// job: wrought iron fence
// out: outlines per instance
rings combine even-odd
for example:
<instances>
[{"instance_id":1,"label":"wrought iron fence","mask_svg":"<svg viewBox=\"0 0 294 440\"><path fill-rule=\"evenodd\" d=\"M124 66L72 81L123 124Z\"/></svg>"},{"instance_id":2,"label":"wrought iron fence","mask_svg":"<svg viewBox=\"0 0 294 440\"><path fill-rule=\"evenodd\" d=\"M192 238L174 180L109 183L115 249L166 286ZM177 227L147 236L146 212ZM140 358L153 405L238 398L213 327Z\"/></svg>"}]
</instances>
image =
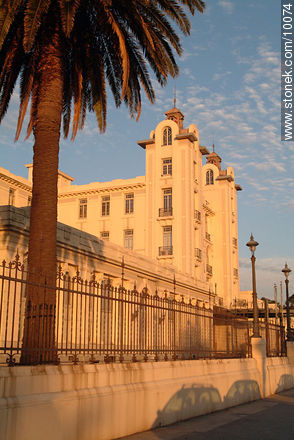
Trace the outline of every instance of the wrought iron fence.
<instances>
[{"instance_id":1,"label":"wrought iron fence","mask_svg":"<svg viewBox=\"0 0 294 440\"><path fill-rule=\"evenodd\" d=\"M266 342L266 353L267 357L283 356L287 356L285 337L285 330L283 326L276 324L268 322L260 322L260 333L261 337L265 338Z\"/></svg>"},{"instance_id":2,"label":"wrought iron fence","mask_svg":"<svg viewBox=\"0 0 294 440\"><path fill-rule=\"evenodd\" d=\"M97 362L134 361L246 357L250 355L250 342L248 320L234 316L234 314L219 307L209 308L198 300L166 292L150 292L145 288L140 292L135 288L129 291L122 286L116 287L112 286L109 281L97 283L94 276L90 281L83 281L78 273L73 277L58 271L56 286L48 286L45 281L37 283L32 281L16 256L16 260L8 264L4 260L1 266L0 283L0 363L37 363L55 360L57 362ZM38 302L28 301L28 293L32 288L37 291ZM31 336L33 343L29 345L23 342ZM270 347L274 347L274 337L270 335ZM52 295L57 298L52 304Z\"/></svg>"}]
</instances>

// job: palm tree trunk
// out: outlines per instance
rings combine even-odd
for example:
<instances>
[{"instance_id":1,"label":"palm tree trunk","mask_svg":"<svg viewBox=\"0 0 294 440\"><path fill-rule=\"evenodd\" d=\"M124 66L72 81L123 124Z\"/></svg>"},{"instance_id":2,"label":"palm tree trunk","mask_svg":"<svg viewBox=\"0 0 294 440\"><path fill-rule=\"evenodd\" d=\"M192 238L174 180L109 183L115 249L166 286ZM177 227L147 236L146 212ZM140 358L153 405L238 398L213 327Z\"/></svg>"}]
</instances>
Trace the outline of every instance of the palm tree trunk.
<instances>
[{"instance_id":1,"label":"palm tree trunk","mask_svg":"<svg viewBox=\"0 0 294 440\"><path fill-rule=\"evenodd\" d=\"M51 22L52 34L47 27L47 33L40 36L42 48L38 72L40 76L38 94L39 98L36 121L33 130L35 139L33 165L33 181L28 262L28 277L24 334L21 360L21 364L36 364L44 362L55 362L57 357L55 338L56 279L56 244L57 210L58 159L62 106L62 95L63 85L61 47L60 35L58 21Z\"/></svg>"}]
</instances>

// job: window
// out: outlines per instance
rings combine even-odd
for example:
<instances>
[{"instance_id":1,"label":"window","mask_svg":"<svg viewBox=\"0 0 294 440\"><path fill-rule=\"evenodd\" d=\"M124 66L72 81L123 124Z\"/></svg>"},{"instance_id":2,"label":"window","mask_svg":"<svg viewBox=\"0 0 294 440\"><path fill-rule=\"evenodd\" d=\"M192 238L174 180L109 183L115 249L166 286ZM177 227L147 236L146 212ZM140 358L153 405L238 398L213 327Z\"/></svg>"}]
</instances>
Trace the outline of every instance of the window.
<instances>
[{"instance_id":1,"label":"window","mask_svg":"<svg viewBox=\"0 0 294 440\"><path fill-rule=\"evenodd\" d=\"M31 196L28 196L27 202L27 206L31 206L32 198Z\"/></svg>"},{"instance_id":2,"label":"window","mask_svg":"<svg viewBox=\"0 0 294 440\"><path fill-rule=\"evenodd\" d=\"M163 141L162 145L164 146L168 145L172 145L172 131L170 127L166 127L163 132Z\"/></svg>"},{"instance_id":3,"label":"window","mask_svg":"<svg viewBox=\"0 0 294 440\"><path fill-rule=\"evenodd\" d=\"M15 198L15 190L11 188L9 188L9 195L8 204L12 206L14 206Z\"/></svg>"},{"instance_id":4,"label":"window","mask_svg":"<svg viewBox=\"0 0 294 440\"><path fill-rule=\"evenodd\" d=\"M167 158L162 160L162 175L172 175L172 158Z\"/></svg>"},{"instance_id":5,"label":"window","mask_svg":"<svg viewBox=\"0 0 294 440\"><path fill-rule=\"evenodd\" d=\"M109 239L109 231L102 231L100 234L100 238L103 240L108 241Z\"/></svg>"},{"instance_id":6,"label":"window","mask_svg":"<svg viewBox=\"0 0 294 440\"><path fill-rule=\"evenodd\" d=\"M103 196L102 199L102 216L109 216L110 214L110 196Z\"/></svg>"},{"instance_id":7,"label":"window","mask_svg":"<svg viewBox=\"0 0 294 440\"><path fill-rule=\"evenodd\" d=\"M172 226L166 226L164 227L163 228L163 247L166 248L171 248L172 246Z\"/></svg>"},{"instance_id":8,"label":"window","mask_svg":"<svg viewBox=\"0 0 294 440\"><path fill-rule=\"evenodd\" d=\"M159 256L171 256L173 255L172 238L172 226L167 226L163 227L163 246L161 247L159 247Z\"/></svg>"},{"instance_id":9,"label":"window","mask_svg":"<svg viewBox=\"0 0 294 440\"><path fill-rule=\"evenodd\" d=\"M128 214L133 213L134 211L134 193L130 193L125 195L125 213Z\"/></svg>"},{"instance_id":10,"label":"window","mask_svg":"<svg viewBox=\"0 0 294 440\"><path fill-rule=\"evenodd\" d=\"M132 229L128 229L124 231L124 247L128 249L133 249L133 231Z\"/></svg>"},{"instance_id":11,"label":"window","mask_svg":"<svg viewBox=\"0 0 294 440\"><path fill-rule=\"evenodd\" d=\"M164 207L164 211L168 211L171 210L172 206L172 188L168 188L163 190L163 197Z\"/></svg>"},{"instance_id":12,"label":"window","mask_svg":"<svg viewBox=\"0 0 294 440\"><path fill-rule=\"evenodd\" d=\"M80 199L79 204L79 218L87 218L87 199Z\"/></svg>"},{"instance_id":13,"label":"window","mask_svg":"<svg viewBox=\"0 0 294 440\"><path fill-rule=\"evenodd\" d=\"M206 173L206 185L212 185L214 183L214 179L213 172L212 170L208 170Z\"/></svg>"}]
</instances>

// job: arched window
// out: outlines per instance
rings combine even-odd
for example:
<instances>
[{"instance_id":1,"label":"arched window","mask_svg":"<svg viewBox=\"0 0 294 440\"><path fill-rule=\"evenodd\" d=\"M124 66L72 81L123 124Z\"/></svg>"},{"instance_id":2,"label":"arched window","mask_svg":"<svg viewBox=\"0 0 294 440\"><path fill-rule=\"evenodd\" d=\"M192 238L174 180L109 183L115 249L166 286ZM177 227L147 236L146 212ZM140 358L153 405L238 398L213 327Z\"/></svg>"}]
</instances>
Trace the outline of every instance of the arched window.
<instances>
[{"instance_id":1,"label":"arched window","mask_svg":"<svg viewBox=\"0 0 294 440\"><path fill-rule=\"evenodd\" d=\"M206 185L212 185L214 183L213 172L212 170L208 170L206 173Z\"/></svg>"},{"instance_id":2,"label":"arched window","mask_svg":"<svg viewBox=\"0 0 294 440\"><path fill-rule=\"evenodd\" d=\"M170 127L166 127L163 132L163 141L162 145L164 146L173 144L172 143L172 131Z\"/></svg>"}]
</instances>

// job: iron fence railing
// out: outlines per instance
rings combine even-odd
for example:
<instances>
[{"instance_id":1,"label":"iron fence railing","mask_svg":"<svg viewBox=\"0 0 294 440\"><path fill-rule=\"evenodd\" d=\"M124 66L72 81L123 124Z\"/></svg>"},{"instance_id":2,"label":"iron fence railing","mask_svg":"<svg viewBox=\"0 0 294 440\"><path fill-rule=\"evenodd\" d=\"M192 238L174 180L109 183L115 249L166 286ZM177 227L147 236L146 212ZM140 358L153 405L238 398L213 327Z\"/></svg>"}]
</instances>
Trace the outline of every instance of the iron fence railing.
<instances>
[{"instance_id":1,"label":"iron fence railing","mask_svg":"<svg viewBox=\"0 0 294 440\"><path fill-rule=\"evenodd\" d=\"M97 362L134 361L219 358L228 357L250 357L250 338L248 320L234 316L231 312L218 307L210 308L198 300L167 292L149 292L146 287L140 292L135 288L129 291L122 286L113 287L108 280L98 283L93 275L91 281L85 281L80 278L79 273L71 277L59 270L56 286L48 286L45 281L37 283L36 278L29 277L18 257L8 265L4 260L0 268L0 362L12 365L20 363L37 363L55 360L55 362ZM32 297L32 289L36 292L38 300L27 300ZM273 336L270 343L274 347Z\"/></svg>"},{"instance_id":2,"label":"iron fence railing","mask_svg":"<svg viewBox=\"0 0 294 440\"><path fill-rule=\"evenodd\" d=\"M232 312L221 307L215 307L214 308L214 348L216 352L220 353L222 352L224 357L236 357L234 354L238 353L238 357L247 357L251 355L251 347L249 333L249 324L247 318L236 317Z\"/></svg>"},{"instance_id":3,"label":"iron fence railing","mask_svg":"<svg viewBox=\"0 0 294 440\"><path fill-rule=\"evenodd\" d=\"M260 334L266 341L266 353L267 357L286 356L287 354L286 348L285 333L285 329L283 326L269 322L263 321L265 322L260 322ZM253 324L250 327L250 337L253 330Z\"/></svg>"}]
</instances>

